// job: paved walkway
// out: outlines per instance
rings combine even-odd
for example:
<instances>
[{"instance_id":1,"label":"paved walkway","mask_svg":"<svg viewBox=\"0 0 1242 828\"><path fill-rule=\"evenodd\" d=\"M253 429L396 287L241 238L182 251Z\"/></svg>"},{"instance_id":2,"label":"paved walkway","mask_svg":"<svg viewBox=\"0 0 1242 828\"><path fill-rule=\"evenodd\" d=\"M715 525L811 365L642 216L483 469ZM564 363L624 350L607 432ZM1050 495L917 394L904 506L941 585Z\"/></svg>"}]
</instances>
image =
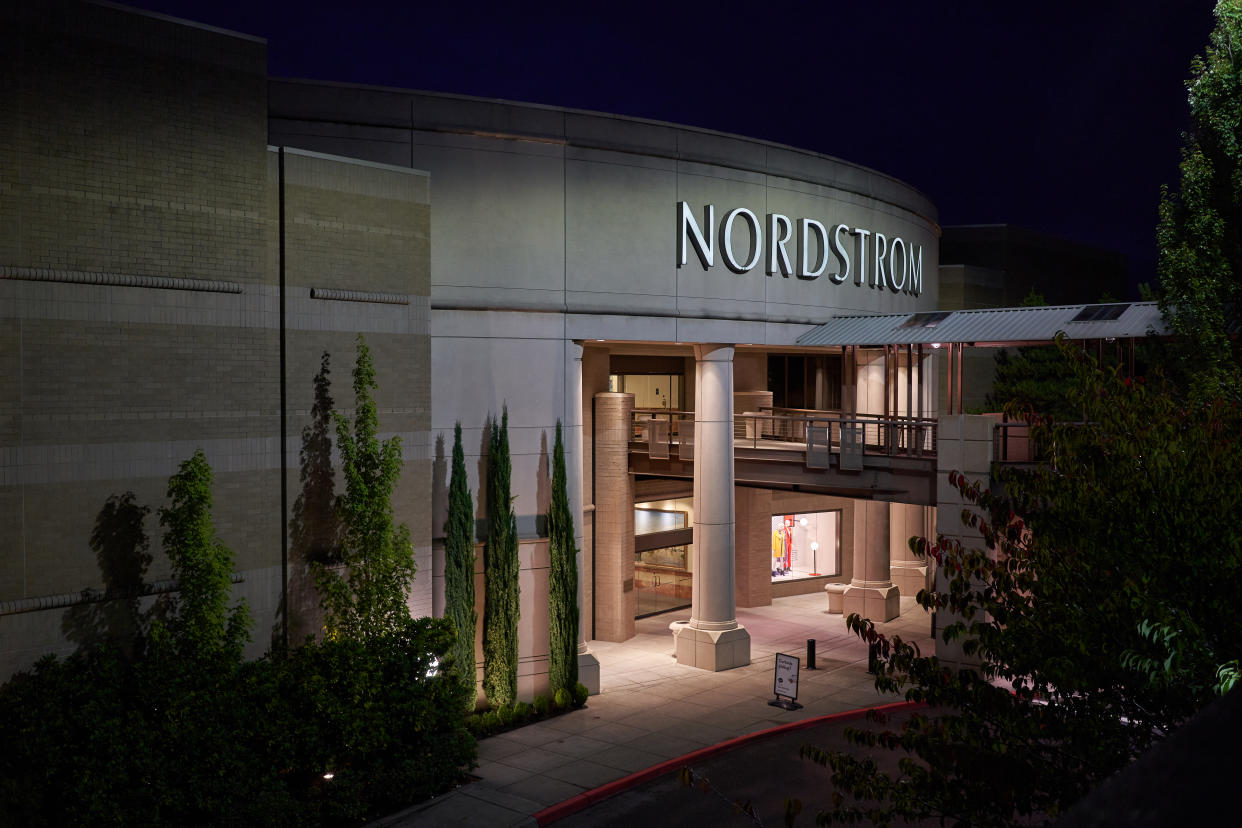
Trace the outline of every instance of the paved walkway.
<instances>
[{"instance_id":1,"label":"paved walkway","mask_svg":"<svg viewBox=\"0 0 1242 828\"><path fill-rule=\"evenodd\" d=\"M752 634L751 665L714 674L675 663L669 621L689 617L689 609L638 621L636 637L624 643L593 641L589 645L601 663L601 694L589 698L586 708L479 741L479 780L373 824L377 826L493 826L534 825L532 814L589 790L668 760L736 737L804 719L898 700L878 694L867 671L867 646L846 631L841 615L827 614L827 595L819 594L776 599L771 606L738 610L738 619ZM780 651L802 659L798 701L804 709L789 712L766 704L773 696L774 655ZM929 617L910 598L902 597L902 615L879 629L918 642L924 653L931 650ZM817 671L806 670L805 651L807 638L817 640Z\"/></svg>"}]
</instances>

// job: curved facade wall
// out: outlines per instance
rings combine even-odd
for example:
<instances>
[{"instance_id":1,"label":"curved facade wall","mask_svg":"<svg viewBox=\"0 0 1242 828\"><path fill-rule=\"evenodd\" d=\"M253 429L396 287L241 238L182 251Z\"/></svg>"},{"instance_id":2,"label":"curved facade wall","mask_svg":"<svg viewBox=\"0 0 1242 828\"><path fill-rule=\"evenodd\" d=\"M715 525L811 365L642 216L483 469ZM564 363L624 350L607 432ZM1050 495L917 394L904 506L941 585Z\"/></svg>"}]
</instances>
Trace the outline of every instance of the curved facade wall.
<instances>
[{"instance_id":1,"label":"curved facade wall","mask_svg":"<svg viewBox=\"0 0 1242 828\"><path fill-rule=\"evenodd\" d=\"M792 342L785 330L704 324L714 320L810 325L845 312L900 312L935 307L938 236L934 206L916 190L886 175L840 160L779 145L692 128L579 111L422 93L279 80L270 82L271 142L428 170L433 178L432 256L434 308L564 311L574 315L620 315L684 320L631 327L627 336L590 337L597 331L570 324L570 336L640 340ZM802 218L822 224L829 259L818 277L798 278ZM683 235L678 205L684 203L715 257L705 268L691 232L685 266L679 248ZM809 226L808 272L814 272L823 246L817 227ZM771 276L772 216L778 216L776 237L790 236ZM751 215L735 213L727 241L720 228L739 207ZM729 267L727 248L737 265L755 264L740 274ZM709 231L705 210L713 205L715 224ZM912 294L917 264L922 291ZM762 242L753 256L755 225Z\"/></svg>"}]
</instances>

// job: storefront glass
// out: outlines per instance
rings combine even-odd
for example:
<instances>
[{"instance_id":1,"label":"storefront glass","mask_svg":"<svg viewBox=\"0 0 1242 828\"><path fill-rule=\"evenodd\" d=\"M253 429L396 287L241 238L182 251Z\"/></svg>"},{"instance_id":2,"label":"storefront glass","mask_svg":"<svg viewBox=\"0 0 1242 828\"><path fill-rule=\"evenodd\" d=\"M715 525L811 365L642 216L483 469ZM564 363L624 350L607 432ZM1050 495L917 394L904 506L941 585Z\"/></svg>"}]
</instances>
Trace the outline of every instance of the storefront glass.
<instances>
[{"instance_id":1,"label":"storefront glass","mask_svg":"<svg viewBox=\"0 0 1242 828\"><path fill-rule=\"evenodd\" d=\"M623 392L635 394L634 405L636 409L661 409L682 410L684 376L669 374L612 374L610 377L609 390L613 392Z\"/></svg>"},{"instance_id":2,"label":"storefront glass","mask_svg":"<svg viewBox=\"0 0 1242 828\"><path fill-rule=\"evenodd\" d=\"M774 515L771 520L771 569L773 582L840 574L839 536L841 522L839 509L822 512Z\"/></svg>"},{"instance_id":3,"label":"storefront glass","mask_svg":"<svg viewBox=\"0 0 1242 828\"><path fill-rule=\"evenodd\" d=\"M692 562L693 502L690 497L635 504L635 564L636 618L690 606L692 593Z\"/></svg>"}]
</instances>

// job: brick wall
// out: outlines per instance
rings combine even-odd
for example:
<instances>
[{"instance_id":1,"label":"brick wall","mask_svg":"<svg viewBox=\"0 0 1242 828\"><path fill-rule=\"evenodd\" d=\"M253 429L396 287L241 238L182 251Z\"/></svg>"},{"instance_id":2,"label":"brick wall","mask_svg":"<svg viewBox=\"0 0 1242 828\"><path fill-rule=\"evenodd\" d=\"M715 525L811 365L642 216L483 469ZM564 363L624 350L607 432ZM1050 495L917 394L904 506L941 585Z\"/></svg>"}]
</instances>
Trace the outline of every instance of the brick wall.
<instances>
[{"instance_id":1,"label":"brick wall","mask_svg":"<svg viewBox=\"0 0 1242 828\"><path fill-rule=\"evenodd\" d=\"M104 585L90 533L108 497L128 491L152 510L144 524L155 556L146 581L168 578L155 510L164 503L167 479L196 448L203 448L215 473L215 523L222 541L234 550L242 582L235 591L248 599L256 624L251 656L262 653L279 627L282 459L288 471L289 505L298 496L300 432L309 419L311 381L323 350L332 353L337 407L352 414L351 376L355 334L365 333L376 365L381 436L400 435L407 467L395 494L395 518L408 523L421 567L411 609L430 613L430 400L428 314L430 285L428 180L426 174L293 152L285 154L287 415L282 434L280 388L279 157L267 147L266 55L264 42L110 7L56 1L31 8L0 8L0 225L0 680L50 650L66 652L75 644L61 629L66 610L28 611L35 603Z\"/></svg>"}]
</instances>

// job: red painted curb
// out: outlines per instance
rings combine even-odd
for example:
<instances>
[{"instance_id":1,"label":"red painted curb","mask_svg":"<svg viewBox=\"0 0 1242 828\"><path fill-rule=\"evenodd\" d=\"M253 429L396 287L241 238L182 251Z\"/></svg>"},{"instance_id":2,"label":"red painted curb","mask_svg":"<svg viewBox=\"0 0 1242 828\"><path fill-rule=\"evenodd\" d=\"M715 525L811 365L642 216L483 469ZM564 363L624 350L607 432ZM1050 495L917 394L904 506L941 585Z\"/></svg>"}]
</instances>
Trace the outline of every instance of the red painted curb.
<instances>
[{"instance_id":1,"label":"red painted curb","mask_svg":"<svg viewBox=\"0 0 1242 828\"><path fill-rule=\"evenodd\" d=\"M571 815L629 789L690 763L703 760L769 736L863 716L871 710L884 711L921 707L924 703L914 702L895 702L888 704L824 715L782 725L731 739L663 762L580 794L536 812L533 817L539 826L544 826Z\"/></svg>"}]
</instances>

